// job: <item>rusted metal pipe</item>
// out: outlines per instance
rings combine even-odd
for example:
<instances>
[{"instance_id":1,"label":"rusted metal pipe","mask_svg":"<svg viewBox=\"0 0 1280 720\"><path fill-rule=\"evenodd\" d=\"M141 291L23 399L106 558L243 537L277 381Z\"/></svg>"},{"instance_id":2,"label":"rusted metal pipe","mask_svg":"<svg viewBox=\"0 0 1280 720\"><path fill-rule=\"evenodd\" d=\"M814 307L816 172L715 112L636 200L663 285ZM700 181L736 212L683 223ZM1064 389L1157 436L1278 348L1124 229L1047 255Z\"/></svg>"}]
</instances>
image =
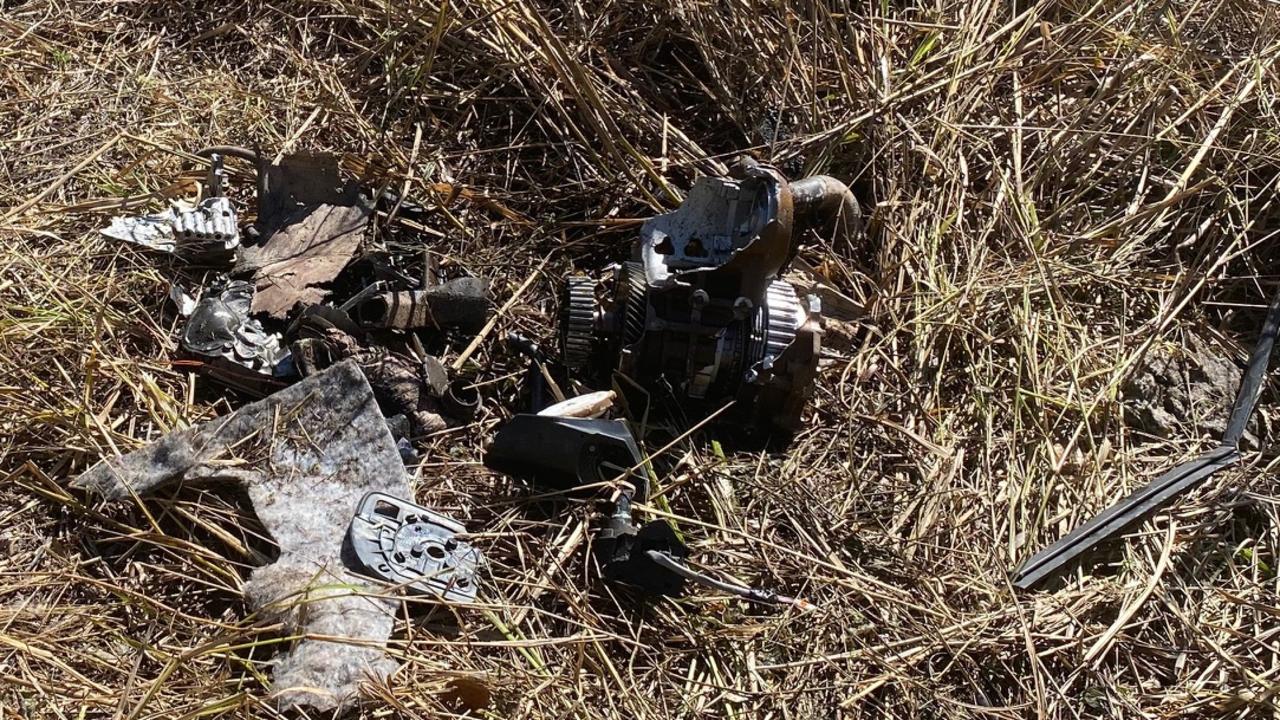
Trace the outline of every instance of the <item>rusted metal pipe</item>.
<instances>
[{"instance_id":1,"label":"rusted metal pipe","mask_svg":"<svg viewBox=\"0 0 1280 720\"><path fill-rule=\"evenodd\" d=\"M859 239L863 231L863 224L860 206L848 186L836 178L825 175L814 175L790 183L796 220L806 225L822 225L828 230L833 230L851 244Z\"/></svg>"}]
</instances>

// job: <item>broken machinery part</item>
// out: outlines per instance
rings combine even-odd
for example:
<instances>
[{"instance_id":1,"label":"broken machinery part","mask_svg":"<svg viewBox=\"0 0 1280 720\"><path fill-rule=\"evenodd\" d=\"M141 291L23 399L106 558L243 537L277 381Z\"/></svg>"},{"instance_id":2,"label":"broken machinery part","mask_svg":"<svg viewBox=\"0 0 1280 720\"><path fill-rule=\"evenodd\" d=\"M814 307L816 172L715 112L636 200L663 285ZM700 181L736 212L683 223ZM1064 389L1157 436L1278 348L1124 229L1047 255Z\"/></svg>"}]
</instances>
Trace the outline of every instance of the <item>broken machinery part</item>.
<instances>
[{"instance_id":1,"label":"broken machinery part","mask_svg":"<svg viewBox=\"0 0 1280 720\"><path fill-rule=\"evenodd\" d=\"M634 524L631 492L623 490L617 493L610 509L608 503L597 528L592 547L594 555L606 579L637 587L648 593L666 596L674 596L682 594L687 577L662 562L665 558L678 567L688 557L689 551L670 524L662 520L655 520L638 527Z\"/></svg>"},{"instance_id":2,"label":"broken machinery part","mask_svg":"<svg viewBox=\"0 0 1280 720\"><path fill-rule=\"evenodd\" d=\"M384 587L348 569L344 561L344 543L354 510L371 491L397 498L410 498L406 470L362 372L350 361L338 364L233 413L169 435L121 457L104 459L73 481L72 485L123 502L177 482L232 481L245 487L258 517L280 550L273 563L253 569L243 588L250 606L267 616L284 622L287 633L301 638L274 661L274 698L281 707L308 706L324 712L354 705L361 682L368 677L385 678L398 664L384 652L396 618L397 603L387 596Z\"/></svg>"},{"instance_id":3,"label":"broken machinery part","mask_svg":"<svg viewBox=\"0 0 1280 720\"><path fill-rule=\"evenodd\" d=\"M354 569L395 585L402 585L415 593L438 596L451 601L474 601L477 589L476 573L482 561L479 551L455 537L465 529L453 520L420 506L380 492L371 492L362 499L349 527L348 536L356 560Z\"/></svg>"},{"instance_id":4,"label":"broken machinery part","mask_svg":"<svg viewBox=\"0 0 1280 720\"><path fill-rule=\"evenodd\" d=\"M593 544L593 552L606 579L631 585L654 594L673 595L681 593L685 579L657 564L644 553L650 549L669 553L677 559L687 558L688 551L667 522L660 520L637 527L633 521L632 498L645 498L648 488L640 450L623 420L564 418L542 415L518 414L499 429L483 461L491 469L525 479L540 487L564 491L594 491L598 497L609 497L607 485L616 478L632 480L613 494L613 499L603 502L604 510Z\"/></svg>"},{"instance_id":5,"label":"broken machinery part","mask_svg":"<svg viewBox=\"0 0 1280 720\"><path fill-rule=\"evenodd\" d=\"M534 341L516 332L509 332L505 338L506 346L528 359L529 364L525 373L524 390L528 395L528 407L536 413L555 404L562 393L556 380L551 374L553 366L548 357ZM555 369L563 366L555 365Z\"/></svg>"},{"instance_id":6,"label":"broken machinery part","mask_svg":"<svg viewBox=\"0 0 1280 720\"><path fill-rule=\"evenodd\" d=\"M1280 290L1271 301L1261 331L1241 383L1219 446L1171 469L1147 485L1110 507L1026 561L1016 572L1012 583L1019 589L1031 589L1077 563L1102 544L1120 534L1220 470L1238 462L1241 456L1239 445L1260 396L1276 337L1280 330Z\"/></svg>"},{"instance_id":7,"label":"broken machinery part","mask_svg":"<svg viewBox=\"0 0 1280 720\"><path fill-rule=\"evenodd\" d=\"M643 501L648 493L647 470L640 450L624 421L520 414L499 429L483 461L491 469L525 479L539 485L565 491L604 490L616 480L630 481L606 494L593 542L593 553L606 579L627 584L656 595L679 595L687 580L755 602L812 607L805 601L719 580L686 566L689 549L666 520L656 520L637 527L633 517L633 501Z\"/></svg>"},{"instance_id":8,"label":"broken machinery part","mask_svg":"<svg viewBox=\"0 0 1280 720\"><path fill-rule=\"evenodd\" d=\"M638 446L623 420L566 418L518 413L500 428L484 458L485 465L497 471L526 479L540 486L560 490L573 490L588 486L600 486L619 476L631 481L640 497L646 494L647 483L643 471L633 471L644 461Z\"/></svg>"},{"instance_id":9,"label":"broken machinery part","mask_svg":"<svg viewBox=\"0 0 1280 720\"><path fill-rule=\"evenodd\" d=\"M132 217L125 216L114 218L109 226L101 231L105 236L178 256L191 261L212 264L229 264L234 261L240 242L237 211L230 200L222 195L222 184L224 173L221 155L213 154L210 159L211 165L204 190L204 195L194 206L181 202L176 202L164 212Z\"/></svg>"},{"instance_id":10,"label":"broken machinery part","mask_svg":"<svg viewBox=\"0 0 1280 720\"><path fill-rule=\"evenodd\" d=\"M363 292L342 306L361 327L404 330L427 328L444 329L454 327L472 331L483 327L491 311L487 281L472 277L462 277L419 291L387 291L380 285L369 292Z\"/></svg>"},{"instance_id":11,"label":"broken machinery part","mask_svg":"<svg viewBox=\"0 0 1280 720\"><path fill-rule=\"evenodd\" d=\"M171 296L187 318L179 343L183 355L198 362L197 369L216 380L247 393L261 397L284 385L276 370L284 367L290 354L279 335L266 332L258 321L248 316L254 290L250 283L221 277L212 282L197 302L176 286L171 290Z\"/></svg>"},{"instance_id":12,"label":"broken machinery part","mask_svg":"<svg viewBox=\"0 0 1280 720\"><path fill-rule=\"evenodd\" d=\"M816 296L799 297L794 286L780 277L796 251L800 218L814 222L827 219L848 232L860 232L860 211L847 186L823 175L790 183L772 168L748 162L737 178L704 177L697 181L678 210L646 220L630 258L616 270L610 299L601 307L594 280L581 276L568 278L560 304L560 339L562 361L571 369L599 377L616 370L648 389L669 383L685 402L720 405L733 399L743 412L744 425L760 430L796 431L816 374L821 342L821 304Z\"/></svg>"}]
</instances>

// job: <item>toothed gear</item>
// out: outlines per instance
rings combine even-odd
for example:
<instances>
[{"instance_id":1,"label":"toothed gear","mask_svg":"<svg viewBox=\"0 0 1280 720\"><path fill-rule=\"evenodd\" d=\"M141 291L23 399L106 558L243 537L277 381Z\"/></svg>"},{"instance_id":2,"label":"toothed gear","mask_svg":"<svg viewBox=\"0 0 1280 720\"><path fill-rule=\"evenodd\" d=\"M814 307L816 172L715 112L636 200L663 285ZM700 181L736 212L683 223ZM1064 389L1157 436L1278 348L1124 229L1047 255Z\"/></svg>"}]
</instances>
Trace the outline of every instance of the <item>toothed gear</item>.
<instances>
[{"instance_id":1,"label":"toothed gear","mask_svg":"<svg viewBox=\"0 0 1280 720\"><path fill-rule=\"evenodd\" d=\"M803 323L805 316L793 286L785 281L777 280L771 282L767 290L764 308L765 320L765 329L761 344L757 345L757 358L761 360L778 357L794 341L798 329Z\"/></svg>"},{"instance_id":2,"label":"toothed gear","mask_svg":"<svg viewBox=\"0 0 1280 720\"><path fill-rule=\"evenodd\" d=\"M560 306L560 322L561 358L566 366L574 370L581 370L587 365L591 358L595 341L598 307L595 295L595 283L588 277L571 277L567 279Z\"/></svg>"},{"instance_id":3,"label":"toothed gear","mask_svg":"<svg viewBox=\"0 0 1280 720\"><path fill-rule=\"evenodd\" d=\"M645 331L647 314L646 299L647 290L644 269L640 263L632 261L622 263L619 282L619 310L622 317L622 346L627 347L640 340Z\"/></svg>"}]
</instances>

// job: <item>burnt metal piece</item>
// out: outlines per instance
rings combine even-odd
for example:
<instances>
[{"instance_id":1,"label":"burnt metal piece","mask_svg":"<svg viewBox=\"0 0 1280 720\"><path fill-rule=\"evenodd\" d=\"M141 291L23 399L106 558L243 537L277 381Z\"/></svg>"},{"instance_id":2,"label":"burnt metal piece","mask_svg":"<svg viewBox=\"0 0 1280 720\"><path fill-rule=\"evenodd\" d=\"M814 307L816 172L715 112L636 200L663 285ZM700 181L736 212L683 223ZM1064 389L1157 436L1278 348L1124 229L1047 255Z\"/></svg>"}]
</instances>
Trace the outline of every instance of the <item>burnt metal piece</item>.
<instances>
[{"instance_id":1,"label":"burnt metal piece","mask_svg":"<svg viewBox=\"0 0 1280 720\"><path fill-rule=\"evenodd\" d=\"M821 306L816 296L801 298L781 274L796 252L796 237L804 222L833 221L856 235L857 202L842 183L821 175L791 184L772 168L749 162L736 178L705 177L697 181L678 210L651 218L644 224L630 260L617 267L612 298L602 312L595 309L585 281L573 277L563 297L561 332L562 356L566 365L602 375L615 370L652 390L669 384L685 402L715 406L736 400L744 424L759 430L798 430L803 407L812 391L821 345Z\"/></svg>"},{"instance_id":2,"label":"burnt metal piece","mask_svg":"<svg viewBox=\"0 0 1280 720\"><path fill-rule=\"evenodd\" d=\"M221 156L214 154L211 159L211 166L206 181L205 196L193 206L183 203L176 203L162 213L128 217L117 217L101 232L109 237L199 262L228 264L233 261L241 243L236 209L229 199L222 196L222 182L225 176Z\"/></svg>"},{"instance_id":3,"label":"burnt metal piece","mask_svg":"<svg viewBox=\"0 0 1280 720\"><path fill-rule=\"evenodd\" d=\"M278 334L268 333L257 320L248 316L254 292L251 283L218 278L208 287L198 300L191 304L189 296L176 289L173 294L182 309L189 309L187 321L180 339L180 347L184 355L204 360L201 370L222 382L255 395L265 394L274 386L271 381L290 354Z\"/></svg>"},{"instance_id":4,"label":"burnt metal piece","mask_svg":"<svg viewBox=\"0 0 1280 720\"><path fill-rule=\"evenodd\" d=\"M507 346L528 359L529 363L525 373L524 387L528 393L530 409L536 413L554 403L548 380L548 369L549 361L545 354L537 344L528 338L515 332L509 332L506 337Z\"/></svg>"},{"instance_id":5,"label":"burnt metal piece","mask_svg":"<svg viewBox=\"0 0 1280 720\"><path fill-rule=\"evenodd\" d=\"M484 459L485 464L493 470L528 479L536 484L561 490L571 490L587 485L601 484L630 473L638 497L643 498L648 489L642 472L629 472L643 462L643 457L625 422L621 420L566 418L519 413L499 429Z\"/></svg>"},{"instance_id":6,"label":"burnt metal piece","mask_svg":"<svg viewBox=\"0 0 1280 720\"><path fill-rule=\"evenodd\" d=\"M370 492L361 500L348 531L348 540L354 555L351 569L422 594L437 596L445 600L467 602L475 599L477 589L477 573L483 559L479 551L455 536L466 531L461 524L421 506L381 492Z\"/></svg>"},{"instance_id":7,"label":"burnt metal piece","mask_svg":"<svg viewBox=\"0 0 1280 720\"><path fill-rule=\"evenodd\" d=\"M441 329L455 327L470 331L482 327L488 319L491 308L488 292L488 282L479 278L464 276L424 290L414 291L383 291L383 285L368 293L363 292L343 307L361 327L405 330L424 328Z\"/></svg>"},{"instance_id":8,"label":"burnt metal piece","mask_svg":"<svg viewBox=\"0 0 1280 720\"><path fill-rule=\"evenodd\" d=\"M1237 395L1220 445L1188 462L1180 464L1137 491L1103 511L1089 521L1025 562L1014 575L1013 586L1024 590L1031 589L1082 559L1101 544L1115 537L1222 469L1238 462L1241 457L1239 445L1260 396L1276 338L1280 331L1280 290L1272 300Z\"/></svg>"},{"instance_id":9,"label":"burnt metal piece","mask_svg":"<svg viewBox=\"0 0 1280 720\"><path fill-rule=\"evenodd\" d=\"M854 195L845 183L828 175L816 175L797 180L791 184L796 219L798 223L819 226L834 232L847 243L853 244L860 239L864 231L861 209Z\"/></svg>"},{"instance_id":10,"label":"burnt metal piece","mask_svg":"<svg viewBox=\"0 0 1280 720\"><path fill-rule=\"evenodd\" d=\"M444 414L457 421L468 422L474 418L480 406L480 395L471 382L464 380L455 380L449 384L441 398L441 405ZM438 360L432 358L438 365Z\"/></svg>"},{"instance_id":11,"label":"burnt metal piece","mask_svg":"<svg viewBox=\"0 0 1280 720\"><path fill-rule=\"evenodd\" d=\"M251 274L257 290L252 307L254 313L265 313L284 320L295 306L318 304L330 295L329 286L357 253L372 214L372 208L360 195L359 186L341 174L337 155L296 153L285 156L279 164L268 162L264 156L256 154L259 210L256 228L262 243L246 249L236 269L240 273Z\"/></svg>"}]
</instances>

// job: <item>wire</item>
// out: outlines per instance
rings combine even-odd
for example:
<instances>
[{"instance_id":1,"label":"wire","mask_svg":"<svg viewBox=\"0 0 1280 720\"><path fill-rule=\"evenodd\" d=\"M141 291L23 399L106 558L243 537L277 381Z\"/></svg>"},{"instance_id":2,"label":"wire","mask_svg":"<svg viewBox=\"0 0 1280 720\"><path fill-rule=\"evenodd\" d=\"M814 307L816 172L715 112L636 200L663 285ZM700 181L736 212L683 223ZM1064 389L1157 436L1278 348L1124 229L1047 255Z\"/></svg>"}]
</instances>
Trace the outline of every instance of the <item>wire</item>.
<instances>
[{"instance_id":1,"label":"wire","mask_svg":"<svg viewBox=\"0 0 1280 720\"><path fill-rule=\"evenodd\" d=\"M686 579L709 588L732 594L743 599L764 604L777 605L791 605L803 610L815 609L815 605L805 600L720 580L693 569L678 561L666 553L652 549L646 551L646 555L660 566Z\"/></svg>"}]
</instances>

